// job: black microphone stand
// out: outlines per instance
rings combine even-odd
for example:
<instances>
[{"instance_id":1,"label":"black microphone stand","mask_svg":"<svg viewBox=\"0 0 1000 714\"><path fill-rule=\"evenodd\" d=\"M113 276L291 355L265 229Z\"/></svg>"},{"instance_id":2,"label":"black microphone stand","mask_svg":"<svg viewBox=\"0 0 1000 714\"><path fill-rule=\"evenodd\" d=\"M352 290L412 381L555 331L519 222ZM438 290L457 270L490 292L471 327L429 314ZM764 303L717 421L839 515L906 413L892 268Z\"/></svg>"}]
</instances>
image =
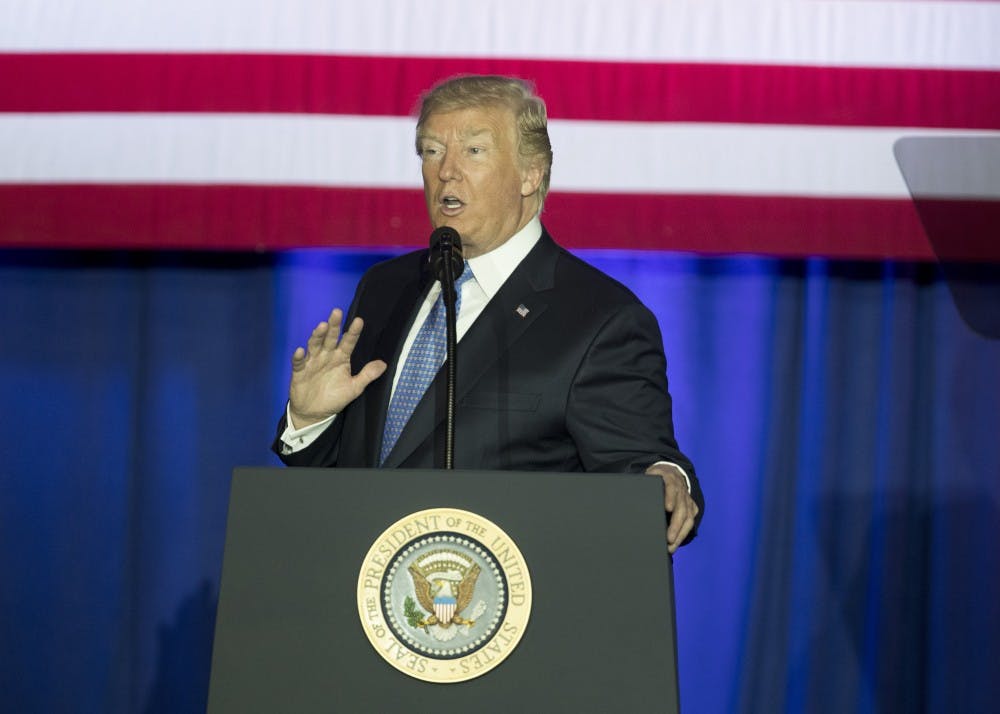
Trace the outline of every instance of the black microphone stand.
<instances>
[{"instance_id":1,"label":"black microphone stand","mask_svg":"<svg viewBox=\"0 0 1000 714\"><path fill-rule=\"evenodd\" d=\"M446 394L445 449L444 469L454 470L456 379L456 357L457 345L455 281L464 270L460 236L455 230L448 227L442 227L435 230L431 238L431 260L434 271L441 283L446 316Z\"/></svg>"}]
</instances>

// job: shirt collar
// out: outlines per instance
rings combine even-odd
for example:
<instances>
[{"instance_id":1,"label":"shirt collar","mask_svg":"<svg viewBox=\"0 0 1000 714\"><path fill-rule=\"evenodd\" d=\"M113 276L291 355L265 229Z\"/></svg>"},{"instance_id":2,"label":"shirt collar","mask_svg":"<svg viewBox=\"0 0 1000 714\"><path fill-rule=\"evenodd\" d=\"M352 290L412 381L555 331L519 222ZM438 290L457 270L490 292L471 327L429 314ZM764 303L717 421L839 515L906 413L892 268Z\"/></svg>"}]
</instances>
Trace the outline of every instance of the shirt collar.
<instances>
[{"instance_id":1,"label":"shirt collar","mask_svg":"<svg viewBox=\"0 0 1000 714\"><path fill-rule=\"evenodd\" d=\"M506 280L535 245L542 235L542 226L538 214L519 231L498 247L484 254L467 260L477 282L485 293L488 299L492 299Z\"/></svg>"}]
</instances>

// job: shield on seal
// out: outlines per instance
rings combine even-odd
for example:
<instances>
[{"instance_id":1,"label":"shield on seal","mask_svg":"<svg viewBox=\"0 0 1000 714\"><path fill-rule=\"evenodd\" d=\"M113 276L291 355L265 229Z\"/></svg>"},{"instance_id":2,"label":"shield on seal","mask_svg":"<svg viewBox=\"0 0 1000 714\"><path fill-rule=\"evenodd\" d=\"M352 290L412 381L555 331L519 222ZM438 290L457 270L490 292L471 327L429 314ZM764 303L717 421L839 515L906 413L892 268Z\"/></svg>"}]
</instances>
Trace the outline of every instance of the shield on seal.
<instances>
[{"instance_id":1,"label":"shield on seal","mask_svg":"<svg viewBox=\"0 0 1000 714\"><path fill-rule=\"evenodd\" d=\"M435 615L442 626L447 626L451 621L456 612L457 602L456 598L448 594L441 594L435 596L433 602Z\"/></svg>"}]
</instances>

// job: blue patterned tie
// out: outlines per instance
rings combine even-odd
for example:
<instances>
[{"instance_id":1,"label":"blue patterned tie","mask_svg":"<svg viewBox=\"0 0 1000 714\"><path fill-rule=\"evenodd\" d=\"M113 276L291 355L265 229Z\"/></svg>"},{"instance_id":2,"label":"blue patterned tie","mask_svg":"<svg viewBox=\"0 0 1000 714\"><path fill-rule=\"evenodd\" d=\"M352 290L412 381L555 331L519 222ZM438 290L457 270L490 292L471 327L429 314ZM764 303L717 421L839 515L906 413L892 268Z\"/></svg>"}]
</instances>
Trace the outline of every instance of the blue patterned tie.
<instances>
[{"instance_id":1,"label":"blue patterned tie","mask_svg":"<svg viewBox=\"0 0 1000 714\"><path fill-rule=\"evenodd\" d=\"M446 358L446 311L442 293L438 297L418 333L407 357L388 409L379 460L379 466L385 461L418 403ZM466 261L463 272L455 281L456 295L455 311L458 316L461 305L461 288L466 281L474 277L471 269Z\"/></svg>"}]
</instances>

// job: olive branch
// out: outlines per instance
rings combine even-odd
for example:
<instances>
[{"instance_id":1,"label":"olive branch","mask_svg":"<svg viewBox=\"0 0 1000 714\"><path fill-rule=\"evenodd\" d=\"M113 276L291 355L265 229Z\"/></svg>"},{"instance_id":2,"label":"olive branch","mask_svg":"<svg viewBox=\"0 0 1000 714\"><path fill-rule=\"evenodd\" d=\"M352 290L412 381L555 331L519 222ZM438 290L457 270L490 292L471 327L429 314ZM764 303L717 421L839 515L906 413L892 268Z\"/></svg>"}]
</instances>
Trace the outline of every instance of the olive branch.
<instances>
[{"instance_id":1,"label":"olive branch","mask_svg":"<svg viewBox=\"0 0 1000 714\"><path fill-rule=\"evenodd\" d=\"M423 612L417 608L415 601L410 596L406 596L404 603L404 614L410 626L416 628L423 626Z\"/></svg>"}]
</instances>

